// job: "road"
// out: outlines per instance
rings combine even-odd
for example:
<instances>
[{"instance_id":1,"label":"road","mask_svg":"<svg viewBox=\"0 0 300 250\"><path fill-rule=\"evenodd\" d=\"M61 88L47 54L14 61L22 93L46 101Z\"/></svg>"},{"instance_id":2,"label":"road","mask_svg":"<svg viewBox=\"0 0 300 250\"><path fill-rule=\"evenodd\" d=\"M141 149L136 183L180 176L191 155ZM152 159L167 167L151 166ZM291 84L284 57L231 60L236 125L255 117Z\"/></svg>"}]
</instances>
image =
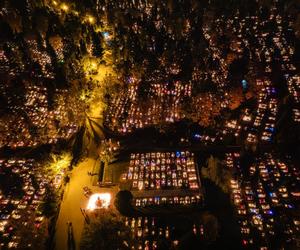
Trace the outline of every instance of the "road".
<instances>
[{"instance_id":1,"label":"road","mask_svg":"<svg viewBox=\"0 0 300 250\"><path fill-rule=\"evenodd\" d=\"M73 227L73 231L76 249L79 249L80 238L84 225L84 218L81 213L80 208L85 208L87 204L87 198L83 194L83 187L88 185L91 189L95 189L92 186L92 177L87 175L87 171L92 171L95 163L95 159L91 158L87 158L82 162L77 165L72 171L70 181L67 185L64 193L56 226L55 243L55 250L68 250L68 242L67 225L67 221L72 222Z\"/></svg>"}]
</instances>

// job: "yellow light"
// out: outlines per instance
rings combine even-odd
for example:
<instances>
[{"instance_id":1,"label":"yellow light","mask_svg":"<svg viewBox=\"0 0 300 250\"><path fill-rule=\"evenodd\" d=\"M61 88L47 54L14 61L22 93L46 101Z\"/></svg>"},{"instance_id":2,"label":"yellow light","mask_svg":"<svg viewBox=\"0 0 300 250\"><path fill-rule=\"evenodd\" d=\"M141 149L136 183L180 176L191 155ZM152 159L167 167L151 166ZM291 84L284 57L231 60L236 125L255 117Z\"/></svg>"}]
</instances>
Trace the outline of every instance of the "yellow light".
<instances>
[{"instance_id":1,"label":"yellow light","mask_svg":"<svg viewBox=\"0 0 300 250\"><path fill-rule=\"evenodd\" d=\"M55 1L52 2L56 7L57 3L56 1Z\"/></svg>"},{"instance_id":2,"label":"yellow light","mask_svg":"<svg viewBox=\"0 0 300 250\"><path fill-rule=\"evenodd\" d=\"M91 67L92 69L96 69L97 68L97 64L95 62L91 62Z\"/></svg>"},{"instance_id":3,"label":"yellow light","mask_svg":"<svg viewBox=\"0 0 300 250\"><path fill-rule=\"evenodd\" d=\"M61 7L63 10L67 12L69 9L69 8L66 4L62 4Z\"/></svg>"},{"instance_id":4,"label":"yellow light","mask_svg":"<svg viewBox=\"0 0 300 250\"><path fill-rule=\"evenodd\" d=\"M86 97L85 93L82 93L79 98L81 99L79 100L85 100L86 98Z\"/></svg>"},{"instance_id":5,"label":"yellow light","mask_svg":"<svg viewBox=\"0 0 300 250\"><path fill-rule=\"evenodd\" d=\"M92 16L88 16L87 19L89 23L93 24L95 22L95 18Z\"/></svg>"},{"instance_id":6,"label":"yellow light","mask_svg":"<svg viewBox=\"0 0 300 250\"><path fill-rule=\"evenodd\" d=\"M111 198L111 194L109 193L98 193L91 195L91 196L88 203L87 208L89 210L93 210L101 208L108 208L110 204Z\"/></svg>"}]
</instances>

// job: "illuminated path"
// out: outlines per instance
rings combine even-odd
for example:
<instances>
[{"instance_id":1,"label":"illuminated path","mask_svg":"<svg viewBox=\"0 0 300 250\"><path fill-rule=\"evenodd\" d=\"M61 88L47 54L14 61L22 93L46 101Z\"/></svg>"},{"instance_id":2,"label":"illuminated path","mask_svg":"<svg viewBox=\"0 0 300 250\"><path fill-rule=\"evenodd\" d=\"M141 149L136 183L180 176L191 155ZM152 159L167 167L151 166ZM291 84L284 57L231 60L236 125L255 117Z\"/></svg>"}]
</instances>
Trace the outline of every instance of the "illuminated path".
<instances>
[{"instance_id":1,"label":"illuminated path","mask_svg":"<svg viewBox=\"0 0 300 250\"><path fill-rule=\"evenodd\" d=\"M81 213L80 208L85 208L87 204L87 199L83 193L83 187L87 186L91 187L92 177L87 175L87 171L92 171L94 166L95 160L91 158L87 158L86 160L78 164L79 165L72 170L72 175L64 193L63 200L61 204L59 215L56 226L55 243L55 250L68 250L68 244L67 223L68 221L72 222L76 249L80 249L79 248L80 239L84 224L84 218Z\"/></svg>"}]
</instances>

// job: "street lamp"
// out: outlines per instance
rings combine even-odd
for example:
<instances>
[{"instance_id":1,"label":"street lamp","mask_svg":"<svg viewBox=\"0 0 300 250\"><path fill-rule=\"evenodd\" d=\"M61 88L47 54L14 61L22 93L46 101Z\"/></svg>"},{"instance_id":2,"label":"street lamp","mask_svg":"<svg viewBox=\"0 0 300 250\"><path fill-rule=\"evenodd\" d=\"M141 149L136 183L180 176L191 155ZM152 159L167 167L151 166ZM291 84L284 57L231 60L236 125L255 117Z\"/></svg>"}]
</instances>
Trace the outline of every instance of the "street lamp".
<instances>
[{"instance_id":1,"label":"street lamp","mask_svg":"<svg viewBox=\"0 0 300 250\"><path fill-rule=\"evenodd\" d=\"M90 24L94 24L95 22L95 18L93 16L89 15L86 17L86 19Z\"/></svg>"},{"instance_id":2,"label":"street lamp","mask_svg":"<svg viewBox=\"0 0 300 250\"><path fill-rule=\"evenodd\" d=\"M92 70L96 70L97 69L97 65L96 62L92 61L91 64L91 68Z\"/></svg>"},{"instance_id":3,"label":"street lamp","mask_svg":"<svg viewBox=\"0 0 300 250\"><path fill-rule=\"evenodd\" d=\"M61 5L61 9L67 12L69 10L69 6L64 3Z\"/></svg>"}]
</instances>

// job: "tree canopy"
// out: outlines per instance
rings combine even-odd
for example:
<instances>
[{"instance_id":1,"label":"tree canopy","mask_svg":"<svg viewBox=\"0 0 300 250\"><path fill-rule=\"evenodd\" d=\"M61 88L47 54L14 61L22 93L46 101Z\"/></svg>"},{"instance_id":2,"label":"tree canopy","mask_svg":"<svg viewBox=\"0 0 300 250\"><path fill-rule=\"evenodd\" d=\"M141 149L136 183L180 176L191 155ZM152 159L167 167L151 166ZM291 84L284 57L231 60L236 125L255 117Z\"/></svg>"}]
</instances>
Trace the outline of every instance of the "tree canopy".
<instances>
[{"instance_id":1,"label":"tree canopy","mask_svg":"<svg viewBox=\"0 0 300 250\"><path fill-rule=\"evenodd\" d=\"M130 230L123 222L119 216L112 212L107 210L98 212L101 214L97 214L97 218L92 220L92 222L85 227L81 241L80 249L85 250L117 250L115 249L123 250L131 249L129 248L132 239Z\"/></svg>"},{"instance_id":2,"label":"tree canopy","mask_svg":"<svg viewBox=\"0 0 300 250\"><path fill-rule=\"evenodd\" d=\"M133 210L133 208L131 204L133 196L132 195L130 191L126 190L122 190L117 193L114 204L115 206L121 214L125 215L129 215L132 214Z\"/></svg>"}]
</instances>

